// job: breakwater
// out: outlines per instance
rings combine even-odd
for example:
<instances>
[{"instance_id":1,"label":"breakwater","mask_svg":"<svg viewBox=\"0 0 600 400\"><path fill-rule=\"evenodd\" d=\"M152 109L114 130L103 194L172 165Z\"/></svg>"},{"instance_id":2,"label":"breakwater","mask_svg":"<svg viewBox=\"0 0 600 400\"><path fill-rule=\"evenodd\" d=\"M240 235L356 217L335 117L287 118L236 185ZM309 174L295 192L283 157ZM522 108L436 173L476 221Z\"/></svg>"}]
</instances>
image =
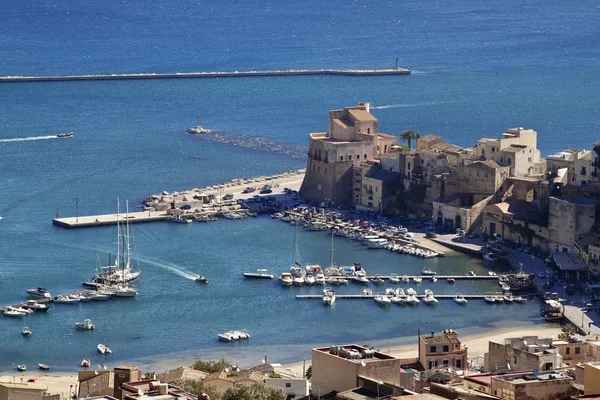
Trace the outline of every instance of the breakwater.
<instances>
[{"instance_id":1,"label":"breakwater","mask_svg":"<svg viewBox=\"0 0 600 400\"><path fill-rule=\"evenodd\" d=\"M116 80L164 79L221 78L248 77L303 76L331 75L342 76L371 76L394 75L407 75L411 73L410 69L399 68L397 69L355 69L343 70L329 69L311 70L307 69L295 70L290 69L265 71L244 71L222 72L190 72L168 73L143 73L121 74L100 74L76 75L34 76L4 76L0 77L0 82L38 82L61 81Z\"/></svg>"}]
</instances>

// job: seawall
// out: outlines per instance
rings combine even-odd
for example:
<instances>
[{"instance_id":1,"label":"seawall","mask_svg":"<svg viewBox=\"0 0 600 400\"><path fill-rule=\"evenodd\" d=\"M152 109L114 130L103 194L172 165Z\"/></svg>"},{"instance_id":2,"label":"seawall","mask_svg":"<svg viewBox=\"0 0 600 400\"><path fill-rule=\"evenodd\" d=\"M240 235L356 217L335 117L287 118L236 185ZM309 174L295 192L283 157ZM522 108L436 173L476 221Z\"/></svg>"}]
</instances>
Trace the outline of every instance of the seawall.
<instances>
[{"instance_id":1,"label":"seawall","mask_svg":"<svg viewBox=\"0 0 600 400\"><path fill-rule=\"evenodd\" d=\"M19 82L40 82L63 81L113 80L135 80L148 79L219 78L250 77L261 77L317 75L360 76L403 75L408 75L412 72L409 69L400 68L396 69L377 69L355 70L329 70L325 69L317 70L284 70L260 71L207 72L156 73L113 74L70 75L38 76L0 76L0 83Z\"/></svg>"}]
</instances>

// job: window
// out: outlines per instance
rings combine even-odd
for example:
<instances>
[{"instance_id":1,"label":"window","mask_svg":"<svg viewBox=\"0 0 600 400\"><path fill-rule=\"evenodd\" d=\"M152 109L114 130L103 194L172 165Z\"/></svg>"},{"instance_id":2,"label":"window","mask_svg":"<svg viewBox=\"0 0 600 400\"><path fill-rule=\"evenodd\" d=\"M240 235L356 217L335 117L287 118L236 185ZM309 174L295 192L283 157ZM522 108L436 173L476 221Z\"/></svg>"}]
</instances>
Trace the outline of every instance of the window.
<instances>
[{"instance_id":1,"label":"window","mask_svg":"<svg viewBox=\"0 0 600 400\"><path fill-rule=\"evenodd\" d=\"M532 162L532 158L530 156L528 159L529 164L530 163Z\"/></svg>"},{"instance_id":2,"label":"window","mask_svg":"<svg viewBox=\"0 0 600 400\"><path fill-rule=\"evenodd\" d=\"M320 165L317 169L317 172L320 172Z\"/></svg>"},{"instance_id":3,"label":"window","mask_svg":"<svg viewBox=\"0 0 600 400\"><path fill-rule=\"evenodd\" d=\"M344 156L340 156L340 161L344 161Z\"/></svg>"},{"instance_id":4,"label":"window","mask_svg":"<svg viewBox=\"0 0 600 400\"><path fill-rule=\"evenodd\" d=\"M364 159L367 159L367 154L364 154Z\"/></svg>"},{"instance_id":5,"label":"window","mask_svg":"<svg viewBox=\"0 0 600 400\"><path fill-rule=\"evenodd\" d=\"M378 188L376 185L375 190L376 194L378 192Z\"/></svg>"},{"instance_id":6,"label":"window","mask_svg":"<svg viewBox=\"0 0 600 400\"><path fill-rule=\"evenodd\" d=\"M513 363L516 364L517 364L517 357L515 356L513 356Z\"/></svg>"},{"instance_id":7,"label":"window","mask_svg":"<svg viewBox=\"0 0 600 400\"><path fill-rule=\"evenodd\" d=\"M291 388L291 383L286 383L286 388Z\"/></svg>"},{"instance_id":8,"label":"window","mask_svg":"<svg viewBox=\"0 0 600 400\"><path fill-rule=\"evenodd\" d=\"M449 351L449 347L448 345L444 345L443 348L443 352L447 352Z\"/></svg>"},{"instance_id":9,"label":"window","mask_svg":"<svg viewBox=\"0 0 600 400\"><path fill-rule=\"evenodd\" d=\"M566 355L569 355L570 353L570 347L566 347Z\"/></svg>"},{"instance_id":10,"label":"window","mask_svg":"<svg viewBox=\"0 0 600 400\"><path fill-rule=\"evenodd\" d=\"M422 158L420 162L422 164L424 164L424 160Z\"/></svg>"},{"instance_id":11,"label":"window","mask_svg":"<svg viewBox=\"0 0 600 400\"><path fill-rule=\"evenodd\" d=\"M507 163L510 164L511 164L511 159L509 158L507 158Z\"/></svg>"},{"instance_id":12,"label":"window","mask_svg":"<svg viewBox=\"0 0 600 400\"><path fill-rule=\"evenodd\" d=\"M443 360L443 364L444 366L448 366L449 364L449 360Z\"/></svg>"},{"instance_id":13,"label":"window","mask_svg":"<svg viewBox=\"0 0 600 400\"><path fill-rule=\"evenodd\" d=\"M456 368L458 369L462 368L462 361L461 359L457 359L456 362Z\"/></svg>"},{"instance_id":14,"label":"window","mask_svg":"<svg viewBox=\"0 0 600 400\"><path fill-rule=\"evenodd\" d=\"M408 170L412 169L411 168L411 164L409 162L408 164Z\"/></svg>"},{"instance_id":15,"label":"window","mask_svg":"<svg viewBox=\"0 0 600 400\"><path fill-rule=\"evenodd\" d=\"M370 128L367 128L367 133L370 134Z\"/></svg>"},{"instance_id":16,"label":"window","mask_svg":"<svg viewBox=\"0 0 600 400\"><path fill-rule=\"evenodd\" d=\"M327 168L325 168L325 176L327 173Z\"/></svg>"},{"instance_id":17,"label":"window","mask_svg":"<svg viewBox=\"0 0 600 400\"><path fill-rule=\"evenodd\" d=\"M492 147L491 151L492 149L492 153L496 152L495 151L495 148Z\"/></svg>"},{"instance_id":18,"label":"window","mask_svg":"<svg viewBox=\"0 0 600 400\"><path fill-rule=\"evenodd\" d=\"M575 354L580 354L580 347L575 347Z\"/></svg>"},{"instance_id":19,"label":"window","mask_svg":"<svg viewBox=\"0 0 600 400\"><path fill-rule=\"evenodd\" d=\"M352 160L352 155L348 155L348 160Z\"/></svg>"},{"instance_id":20,"label":"window","mask_svg":"<svg viewBox=\"0 0 600 400\"><path fill-rule=\"evenodd\" d=\"M357 159L360 159L360 154L357 154Z\"/></svg>"},{"instance_id":21,"label":"window","mask_svg":"<svg viewBox=\"0 0 600 400\"><path fill-rule=\"evenodd\" d=\"M431 346L430 348L430 352L432 353L436 353L436 346Z\"/></svg>"}]
</instances>

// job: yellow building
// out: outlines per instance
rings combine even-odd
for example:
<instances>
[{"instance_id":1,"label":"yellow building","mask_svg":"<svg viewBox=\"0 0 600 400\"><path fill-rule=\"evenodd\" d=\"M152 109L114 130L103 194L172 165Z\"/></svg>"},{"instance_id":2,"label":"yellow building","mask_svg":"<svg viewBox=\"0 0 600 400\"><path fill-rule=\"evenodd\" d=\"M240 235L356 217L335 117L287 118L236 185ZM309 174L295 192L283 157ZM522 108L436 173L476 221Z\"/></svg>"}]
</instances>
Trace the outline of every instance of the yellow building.
<instances>
[{"instance_id":1,"label":"yellow building","mask_svg":"<svg viewBox=\"0 0 600 400\"><path fill-rule=\"evenodd\" d=\"M586 363L584 366L584 395L600 394L600 365L595 365L592 363Z\"/></svg>"},{"instance_id":2,"label":"yellow building","mask_svg":"<svg viewBox=\"0 0 600 400\"><path fill-rule=\"evenodd\" d=\"M442 334L436 336L434 332L427 336L420 336L419 341L419 360L422 366L426 369L434 369L440 367L451 367L459 370L467 368L468 350L461 342L458 338L458 333L451 329L445 329Z\"/></svg>"},{"instance_id":3,"label":"yellow building","mask_svg":"<svg viewBox=\"0 0 600 400\"><path fill-rule=\"evenodd\" d=\"M0 400L59 400L60 396L59 394L52 395L48 394L46 385L31 383L18 383L0 382Z\"/></svg>"}]
</instances>

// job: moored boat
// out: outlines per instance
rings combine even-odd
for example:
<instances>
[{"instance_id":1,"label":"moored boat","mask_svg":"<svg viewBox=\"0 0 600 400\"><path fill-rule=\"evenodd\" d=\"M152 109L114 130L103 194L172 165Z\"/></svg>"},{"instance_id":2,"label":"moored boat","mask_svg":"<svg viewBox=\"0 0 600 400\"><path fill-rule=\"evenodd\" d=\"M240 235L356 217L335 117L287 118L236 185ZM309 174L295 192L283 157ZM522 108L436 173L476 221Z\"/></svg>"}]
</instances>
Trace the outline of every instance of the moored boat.
<instances>
[{"instance_id":1,"label":"moored boat","mask_svg":"<svg viewBox=\"0 0 600 400\"><path fill-rule=\"evenodd\" d=\"M468 303L467 299L462 295L458 294L460 295L455 296L454 301L459 304L464 305Z\"/></svg>"},{"instance_id":2,"label":"moored boat","mask_svg":"<svg viewBox=\"0 0 600 400\"><path fill-rule=\"evenodd\" d=\"M292 286L293 284L293 275L292 277L291 273L285 272L283 272L280 277L280 281L283 286Z\"/></svg>"},{"instance_id":3,"label":"moored boat","mask_svg":"<svg viewBox=\"0 0 600 400\"><path fill-rule=\"evenodd\" d=\"M391 273L390 276L389 281L390 279L390 283L395 284L399 283L400 281L400 279L396 273Z\"/></svg>"},{"instance_id":4,"label":"moored boat","mask_svg":"<svg viewBox=\"0 0 600 400\"><path fill-rule=\"evenodd\" d=\"M423 275L427 275L430 276L435 275L438 273L434 271L433 271L430 269L423 269L422 272Z\"/></svg>"},{"instance_id":5,"label":"moored boat","mask_svg":"<svg viewBox=\"0 0 600 400\"><path fill-rule=\"evenodd\" d=\"M77 329L90 330L96 329L95 328L95 326L90 319L85 319L84 321L76 322L75 325Z\"/></svg>"},{"instance_id":6,"label":"moored boat","mask_svg":"<svg viewBox=\"0 0 600 400\"><path fill-rule=\"evenodd\" d=\"M27 370L27 368L25 364L20 364L18 365L17 366L17 370L23 372Z\"/></svg>"},{"instance_id":7,"label":"moored boat","mask_svg":"<svg viewBox=\"0 0 600 400\"><path fill-rule=\"evenodd\" d=\"M323 295L322 300L324 305L326 305L330 306L334 304L336 299L335 291L334 291L330 288L325 288L323 292Z\"/></svg>"},{"instance_id":8,"label":"moored boat","mask_svg":"<svg viewBox=\"0 0 600 400\"><path fill-rule=\"evenodd\" d=\"M189 224L187 223L192 223L192 220L190 219L185 219L180 216L182 215L176 214L171 217L170 221L178 223Z\"/></svg>"},{"instance_id":9,"label":"moored boat","mask_svg":"<svg viewBox=\"0 0 600 400\"><path fill-rule=\"evenodd\" d=\"M91 363L89 359L88 358L84 358L81 363L80 366L84 368L90 367Z\"/></svg>"},{"instance_id":10,"label":"moored boat","mask_svg":"<svg viewBox=\"0 0 600 400\"><path fill-rule=\"evenodd\" d=\"M28 289L27 288L26 293L30 296L37 299L51 299L52 297L50 293L47 289L40 287L36 288Z\"/></svg>"},{"instance_id":11,"label":"moored boat","mask_svg":"<svg viewBox=\"0 0 600 400\"><path fill-rule=\"evenodd\" d=\"M389 306L391 303L391 301L388 296L384 293L379 293L374 297L374 301L379 305L384 306Z\"/></svg>"},{"instance_id":12,"label":"moored boat","mask_svg":"<svg viewBox=\"0 0 600 400\"><path fill-rule=\"evenodd\" d=\"M105 345L103 344L98 344L97 347L98 352L102 354L112 354L112 350Z\"/></svg>"},{"instance_id":13,"label":"moored boat","mask_svg":"<svg viewBox=\"0 0 600 400\"><path fill-rule=\"evenodd\" d=\"M21 334L24 336L31 336L32 334L32 333L29 329L28 327L23 327L21 331Z\"/></svg>"},{"instance_id":14,"label":"moored boat","mask_svg":"<svg viewBox=\"0 0 600 400\"><path fill-rule=\"evenodd\" d=\"M272 279L275 277L271 274L267 274L268 270L266 269L258 269L256 273L249 272L247 273L243 273L243 276L247 278L258 279Z\"/></svg>"},{"instance_id":15,"label":"moored boat","mask_svg":"<svg viewBox=\"0 0 600 400\"><path fill-rule=\"evenodd\" d=\"M40 363L39 365L38 363L38 366L40 370L44 370L45 371L50 369L50 366L49 365Z\"/></svg>"}]
</instances>

